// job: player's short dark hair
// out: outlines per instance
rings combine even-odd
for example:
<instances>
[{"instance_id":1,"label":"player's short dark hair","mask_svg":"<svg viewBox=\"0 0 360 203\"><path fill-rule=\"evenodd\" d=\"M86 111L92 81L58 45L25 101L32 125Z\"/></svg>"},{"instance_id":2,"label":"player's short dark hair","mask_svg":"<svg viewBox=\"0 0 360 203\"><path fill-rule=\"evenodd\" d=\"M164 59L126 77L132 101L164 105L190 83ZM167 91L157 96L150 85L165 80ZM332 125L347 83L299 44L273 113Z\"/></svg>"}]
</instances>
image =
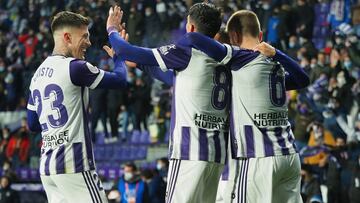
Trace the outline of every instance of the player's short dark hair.
<instances>
[{"instance_id":1,"label":"player's short dark hair","mask_svg":"<svg viewBox=\"0 0 360 203\"><path fill-rule=\"evenodd\" d=\"M195 3L189 10L188 14L190 19L196 26L198 32L213 38L219 30L222 22L221 13L220 9L215 6L215 5L208 3Z\"/></svg>"},{"instance_id":2,"label":"player's short dark hair","mask_svg":"<svg viewBox=\"0 0 360 203\"><path fill-rule=\"evenodd\" d=\"M68 11L63 11L58 13L52 18L51 25L51 30L54 34L55 31L64 27L75 27L73 28L84 26L88 26L90 22L88 18L83 16L80 14L75 13Z\"/></svg>"},{"instance_id":3,"label":"player's short dark hair","mask_svg":"<svg viewBox=\"0 0 360 203\"><path fill-rule=\"evenodd\" d=\"M242 36L247 35L249 35L253 37L258 37L260 33L260 24L258 18L254 12L247 10L241 10L236 12L230 17L228 21L226 30L229 32L235 32L241 34Z\"/></svg>"},{"instance_id":4,"label":"player's short dark hair","mask_svg":"<svg viewBox=\"0 0 360 203\"><path fill-rule=\"evenodd\" d=\"M124 164L124 168L125 166L133 169L131 170L133 171L137 171L137 167L134 162L128 162Z\"/></svg>"}]
</instances>

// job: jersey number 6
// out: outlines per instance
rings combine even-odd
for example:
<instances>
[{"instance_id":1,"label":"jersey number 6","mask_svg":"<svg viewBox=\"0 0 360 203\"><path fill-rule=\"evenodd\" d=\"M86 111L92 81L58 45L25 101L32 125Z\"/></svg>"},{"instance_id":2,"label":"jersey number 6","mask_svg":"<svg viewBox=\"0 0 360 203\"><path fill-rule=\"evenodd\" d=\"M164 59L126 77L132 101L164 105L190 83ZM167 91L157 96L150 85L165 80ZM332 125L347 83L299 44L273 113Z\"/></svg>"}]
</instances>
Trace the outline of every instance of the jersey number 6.
<instances>
[{"instance_id":1,"label":"jersey number 6","mask_svg":"<svg viewBox=\"0 0 360 203\"><path fill-rule=\"evenodd\" d=\"M276 64L272 70L272 71L269 76L269 81L270 99L272 104L277 107L280 107L284 105L286 101L285 79L285 76L284 71L280 64Z\"/></svg>"}]
</instances>

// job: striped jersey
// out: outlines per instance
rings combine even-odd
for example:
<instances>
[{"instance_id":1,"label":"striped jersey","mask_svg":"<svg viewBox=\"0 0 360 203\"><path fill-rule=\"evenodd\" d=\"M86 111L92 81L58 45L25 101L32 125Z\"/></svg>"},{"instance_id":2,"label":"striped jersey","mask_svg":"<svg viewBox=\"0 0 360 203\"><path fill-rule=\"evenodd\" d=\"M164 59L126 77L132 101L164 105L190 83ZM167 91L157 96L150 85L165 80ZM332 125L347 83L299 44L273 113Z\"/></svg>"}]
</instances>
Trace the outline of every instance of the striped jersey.
<instances>
[{"instance_id":1,"label":"striped jersey","mask_svg":"<svg viewBox=\"0 0 360 203\"><path fill-rule=\"evenodd\" d=\"M58 55L50 56L39 66L31 80L30 91L31 92L27 108L37 113L42 130L42 141L40 165L40 175L48 175L70 173L76 173L95 169L93 150L88 125L88 120L89 88L95 88L100 82L104 75L104 71L98 69L85 61Z\"/></svg>"},{"instance_id":2,"label":"striped jersey","mask_svg":"<svg viewBox=\"0 0 360 203\"><path fill-rule=\"evenodd\" d=\"M230 127L232 155L239 158L266 157L270 156L285 155L296 153L296 149L294 143L294 138L288 118L288 113L286 101L285 76L285 70L280 64L262 55L259 55L248 63L244 64L242 58L237 56L246 50L234 47L233 57L230 63L232 75L232 97Z\"/></svg>"},{"instance_id":3,"label":"striped jersey","mask_svg":"<svg viewBox=\"0 0 360 203\"><path fill-rule=\"evenodd\" d=\"M230 71L223 65L231 59L231 47L228 46L227 55L219 62L208 56L205 53L188 46L187 42L180 40L178 43L161 47L153 50L153 53L161 69L166 72L169 69L173 69L174 75L171 117L171 122L169 150L169 156L171 159L192 160L197 160L220 163L225 162L229 124L230 81L231 81Z\"/></svg>"}]
</instances>

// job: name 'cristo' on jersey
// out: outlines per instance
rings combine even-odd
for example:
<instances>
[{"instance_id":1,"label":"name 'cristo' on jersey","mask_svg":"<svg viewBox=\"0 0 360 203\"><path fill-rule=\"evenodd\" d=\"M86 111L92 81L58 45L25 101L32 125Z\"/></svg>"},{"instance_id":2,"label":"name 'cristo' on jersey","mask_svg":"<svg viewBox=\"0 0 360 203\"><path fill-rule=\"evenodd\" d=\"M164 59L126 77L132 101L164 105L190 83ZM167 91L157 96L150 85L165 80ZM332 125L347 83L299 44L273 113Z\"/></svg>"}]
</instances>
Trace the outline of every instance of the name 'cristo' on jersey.
<instances>
[{"instance_id":1,"label":"name 'cristo' on jersey","mask_svg":"<svg viewBox=\"0 0 360 203\"><path fill-rule=\"evenodd\" d=\"M36 71L31 81L30 88L31 95L29 96L28 109L37 113L42 130L42 141L40 167L40 175L48 175L68 173L76 173L95 169L95 166L91 139L88 126L88 114L87 110L89 102L89 88L95 88L99 83L104 75L104 72L84 61L57 55L58 56L49 56L39 67Z\"/></svg>"}]
</instances>

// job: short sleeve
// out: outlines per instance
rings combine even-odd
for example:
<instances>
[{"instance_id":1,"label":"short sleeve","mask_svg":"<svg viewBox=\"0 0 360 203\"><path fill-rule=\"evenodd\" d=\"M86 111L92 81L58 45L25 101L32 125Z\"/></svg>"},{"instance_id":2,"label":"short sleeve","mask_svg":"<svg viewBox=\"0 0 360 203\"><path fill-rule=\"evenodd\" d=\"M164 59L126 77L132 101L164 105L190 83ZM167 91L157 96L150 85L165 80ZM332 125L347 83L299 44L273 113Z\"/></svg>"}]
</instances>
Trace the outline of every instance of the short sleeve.
<instances>
[{"instance_id":1,"label":"short sleeve","mask_svg":"<svg viewBox=\"0 0 360 203\"><path fill-rule=\"evenodd\" d=\"M74 85L81 86L86 86L92 89L96 88L104 76L104 71L99 69L91 64L85 61L81 60L74 60L70 62L70 75L71 81Z\"/></svg>"},{"instance_id":2,"label":"short sleeve","mask_svg":"<svg viewBox=\"0 0 360 203\"><path fill-rule=\"evenodd\" d=\"M36 106L35 106L33 98L31 92L30 92L28 101L27 105L27 109L32 111L36 111Z\"/></svg>"},{"instance_id":3,"label":"short sleeve","mask_svg":"<svg viewBox=\"0 0 360 203\"><path fill-rule=\"evenodd\" d=\"M227 54L226 55L222 60L220 63L224 65L225 65L231 60L232 56L232 47L230 45L226 44L223 45L225 46L227 50Z\"/></svg>"},{"instance_id":4,"label":"short sleeve","mask_svg":"<svg viewBox=\"0 0 360 203\"><path fill-rule=\"evenodd\" d=\"M172 45L168 45L153 49L152 50L153 53L162 71L166 71L170 69L178 70L182 70L184 69L188 66L191 56L191 47L189 46L183 46L180 44L170 44Z\"/></svg>"}]
</instances>

